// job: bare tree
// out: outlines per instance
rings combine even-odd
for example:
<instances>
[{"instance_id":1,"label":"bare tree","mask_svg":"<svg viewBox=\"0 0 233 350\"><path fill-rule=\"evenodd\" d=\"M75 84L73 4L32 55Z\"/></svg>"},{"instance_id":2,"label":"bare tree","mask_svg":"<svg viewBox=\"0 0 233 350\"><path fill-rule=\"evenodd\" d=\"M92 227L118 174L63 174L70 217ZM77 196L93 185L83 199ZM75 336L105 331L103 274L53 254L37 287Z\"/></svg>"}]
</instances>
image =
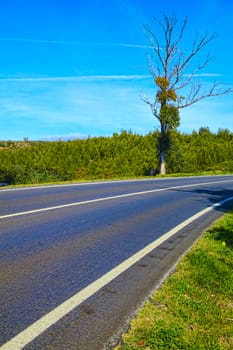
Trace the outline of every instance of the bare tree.
<instances>
[{"instance_id":1,"label":"bare tree","mask_svg":"<svg viewBox=\"0 0 233 350\"><path fill-rule=\"evenodd\" d=\"M160 40L159 36L153 32L149 26L145 26L145 33L152 49L155 59L151 55L149 58L149 68L157 88L157 93L152 103L146 96L141 96L142 100L149 105L153 114L158 120L160 124L159 153L160 151L160 174L166 174L166 152L168 151L171 131L176 129L180 123L179 110L192 105L208 97L223 95L233 91L231 88L221 88L219 83L214 82L209 88L205 89L201 83L198 83L196 78L205 67L209 64L210 60L209 53L201 62L195 63L195 57L214 39L215 35L209 35L207 31L201 36L197 36L190 46L190 50L182 50L181 44L187 24L187 18L185 18L181 26L177 26L178 22L176 16L168 16L164 14L161 21L155 20L156 25L162 34L162 39Z\"/></svg>"}]
</instances>

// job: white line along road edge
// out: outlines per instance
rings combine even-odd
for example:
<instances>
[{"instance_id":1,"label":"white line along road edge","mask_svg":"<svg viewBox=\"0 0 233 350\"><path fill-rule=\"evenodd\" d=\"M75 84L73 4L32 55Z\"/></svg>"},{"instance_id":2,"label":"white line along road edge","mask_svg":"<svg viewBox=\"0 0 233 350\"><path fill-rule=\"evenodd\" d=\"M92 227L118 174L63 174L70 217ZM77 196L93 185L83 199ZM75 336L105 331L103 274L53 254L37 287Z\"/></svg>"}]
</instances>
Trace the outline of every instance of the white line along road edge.
<instances>
[{"instance_id":1,"label":"white line along road edge","mask_svg":"<svg viewBox=\"0 0 233 350\"><path fill-rule=\"evenodd\" d=\"M71 297L34 323L21 332L6 343L0 347L0 350L20 350L40 335L46 330L90 297L136 263L160 245L179 231L197 219L216 208L221 206L228 202L233 200L232 196L197 213L172 229L159 238L154 241L117 266L95 281Z\"/></svg>"}]
</instances>

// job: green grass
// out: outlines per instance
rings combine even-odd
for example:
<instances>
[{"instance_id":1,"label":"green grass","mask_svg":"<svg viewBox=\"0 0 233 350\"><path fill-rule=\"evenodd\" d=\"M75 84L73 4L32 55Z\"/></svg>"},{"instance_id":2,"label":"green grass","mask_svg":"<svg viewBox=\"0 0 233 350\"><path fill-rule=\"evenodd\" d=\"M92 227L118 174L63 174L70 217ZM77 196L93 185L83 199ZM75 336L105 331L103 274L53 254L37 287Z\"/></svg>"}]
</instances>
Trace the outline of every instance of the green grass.
<instances>
[{"instance_id":1,"label":"green grass","mask_svg":"<svg viewBox=\"0 0 233 350\"><path fill-rule=\"evenodd\" d=\"M123 335L123 345L117 347L116 350L134 350L141 349L150 350L154 349L185 350L218 350L233 349L233 210L219 220L192 248L177 266L176 270L150 299L131 323L129 332Z\"/></svg>"}]
</instances>

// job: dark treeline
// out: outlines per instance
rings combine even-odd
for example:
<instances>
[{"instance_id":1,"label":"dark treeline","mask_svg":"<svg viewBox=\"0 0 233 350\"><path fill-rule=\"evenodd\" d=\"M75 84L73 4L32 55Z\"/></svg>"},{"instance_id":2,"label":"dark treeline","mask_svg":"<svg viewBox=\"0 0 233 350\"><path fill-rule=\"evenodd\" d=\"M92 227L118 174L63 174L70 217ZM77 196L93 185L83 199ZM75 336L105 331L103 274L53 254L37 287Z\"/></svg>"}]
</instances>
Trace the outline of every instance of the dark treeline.
<instances>
[{"instance_id":1,"label":"dark treeline","mask_svg":"<svg viewBox=\"0 0 233 350\"><path fill-rule=\"evenodd\" d=\"M0 182L6 182L10 184L24 184L45 182L90 179L103 179L121 177L133 177L150 175L155 174L159 166L158 151L158 141L159 133L155 132L144 136L138 135L131 132L122 131L121 134L115 134L111 137L95 137L82 140L47 142L31 142L26 139L22 142L0 141ZM167 155L167 173L196 173L209 170L222 172L233 171L233 134L227 129L222 129L215 133L210 132L208 128L200 128L200 130L191 134L173 133L171 139L170 151Z\"/></svg>"}]
</instances>

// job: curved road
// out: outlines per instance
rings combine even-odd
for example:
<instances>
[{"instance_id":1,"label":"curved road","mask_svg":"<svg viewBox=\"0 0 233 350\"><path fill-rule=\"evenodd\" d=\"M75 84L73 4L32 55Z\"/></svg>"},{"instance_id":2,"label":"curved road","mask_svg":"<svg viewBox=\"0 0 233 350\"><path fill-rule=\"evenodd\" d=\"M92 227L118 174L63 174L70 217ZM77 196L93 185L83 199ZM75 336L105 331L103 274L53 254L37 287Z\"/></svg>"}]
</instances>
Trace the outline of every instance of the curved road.
<instances>
[{"instance_id":1,"label":"curved road","mask_svg":"<svg viewBox=\"0 0 233 350\"><path fill-rule=\"evenodd\" d=\"M0 189L0 322L0 350L34 349L66 349L95 350L111 348L132 315L170 270L181 256L210 224L232 206L233 198L233 176L212 176L169 179L157 179L92 183L8 189Z\"/></svg>"}]
</instances>

